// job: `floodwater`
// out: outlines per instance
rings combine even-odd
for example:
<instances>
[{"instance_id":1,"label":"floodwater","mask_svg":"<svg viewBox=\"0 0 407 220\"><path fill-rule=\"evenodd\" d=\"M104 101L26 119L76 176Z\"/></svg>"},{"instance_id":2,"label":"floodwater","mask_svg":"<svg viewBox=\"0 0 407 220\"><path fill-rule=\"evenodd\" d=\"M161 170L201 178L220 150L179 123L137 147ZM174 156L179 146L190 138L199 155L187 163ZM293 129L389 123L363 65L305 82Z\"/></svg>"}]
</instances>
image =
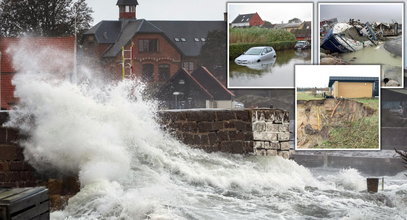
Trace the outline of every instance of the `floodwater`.
<instances>
[{"instance_id":1,"label":"floodwater","mask_svg":"<svg viewBox=\"0 0 407 220\"><path fill-rule=\"evenodd\" d=\"M294 64L311 64L311 50L286 50L284 51L277 51L277 57L275 60L271 60L267 62L262 62L254 65L246 66L237 65L234 61L230 61L229 66L230 69L229 74L229 87L249 87L253 88L270 87L294 87Z\"/></svg>"},{"instance_id":2,"label":"floodwater","mask_svg":"<svg viewBox=\"0 0 407 220\"><path fill-rule=\"evenodd\" d=\"M381 45L371 47L367 47L361 50L355 52L339 54L343 59L351 64L382 64L382 80L386 78L397 81L401 84L403 75L402 64L402 56L397 56L391 53L384 48L384 43L380 44Z\"/></svg>"},{"instance_id":3,"label":"floodwater","mask_svg":"<svg viewBox=\"0 0 407 220\"><path fill-rule=\"evenodd\" d=\"M407 185L404 174L387 178L384 191L379 194L366 193L365 177L355 169L337 170L311 170L299 165L293 161L277 157L246 156L221 153L209 153L186 146L161 129L156 121L157 103L143 98L143 85L127 79L113 84L94 79L101 74L94 73L89 69L79 68L78 82L72 82L56 75L54 71L42 62L45 57L42 52L20 48L12 58L20 68L13 81L16 87L15 93L20 101L10 113L10 121L7 126L15 127L28 134L28 138L22 144L26 158L37 170L54 171L79 175L81 186L80 192L70 199L66 208L51 214L51 219L79 219L83 220L112 219L134 220L141 219L243 219L288 219L292 220L313 219L386 219L405 219L407 215Z\"/></svg>"}]
</instances>

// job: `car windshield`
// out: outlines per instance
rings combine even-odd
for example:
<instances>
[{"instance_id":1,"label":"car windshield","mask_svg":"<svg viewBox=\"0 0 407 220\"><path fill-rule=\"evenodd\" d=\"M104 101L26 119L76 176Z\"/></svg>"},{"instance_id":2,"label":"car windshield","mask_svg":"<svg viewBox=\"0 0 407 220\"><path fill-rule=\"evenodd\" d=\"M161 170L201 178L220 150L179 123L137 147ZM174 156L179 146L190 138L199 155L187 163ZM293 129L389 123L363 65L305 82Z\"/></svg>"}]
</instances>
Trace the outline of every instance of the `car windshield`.
<instances>
[{"instance_id":1,"label":"car windshield","mask_svg":"<svg viewBox=\"0 0 407 220\"><path fill-rule=\"evenodd\" d=\"M295 44L300 45L304 45L306 43L304 42L298 42Z\"/></svg>"},{"instance_id":2,"label":"car windshield","mask_svg":"<svg viewBox=\"0 0 407 220\"><path fill-rule=\"evenodd\" d=\"M262 53L263 49L264 48L250 48L249 50L245 52L245 55L260 55Z\"/></svg>"}]
</instances>

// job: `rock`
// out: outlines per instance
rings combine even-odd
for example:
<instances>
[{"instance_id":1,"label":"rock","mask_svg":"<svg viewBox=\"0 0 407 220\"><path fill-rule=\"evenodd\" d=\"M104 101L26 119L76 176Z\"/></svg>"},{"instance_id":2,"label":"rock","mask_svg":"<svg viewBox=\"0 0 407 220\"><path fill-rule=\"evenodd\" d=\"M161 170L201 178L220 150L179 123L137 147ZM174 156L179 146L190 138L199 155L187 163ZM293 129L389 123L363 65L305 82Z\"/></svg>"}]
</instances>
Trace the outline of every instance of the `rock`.
<instances>
[{"instance_id":1,"label":"rock","mask_svg":"<svg viewBox=\"0 0 407 220\"><path fill-rule=\"evenodd\" d=\"M400 86L400 82L399 84L398 82L394 80L390 80L386 83L386 87L395 87Z\"/></svg>"},{"instance_id":2,"label":"rock","mask_svg":"<svg viewBox=\"0 0 407 220\"><path fill-rule=\"evenodd\" d=\"M333 57L324 57L326 58L322 58L320 61L320 64L325 65L333 65L337 62L336 61Z\"/></svg>"},{"instance_id":3,"label":"rock","mask_svg":"<svg viewBox=\"0 0 407 220\"><path fill-rule=\"evenodd\" d=\"M326 54L321 52L320 55L321 58L327 57L327 55Z\"/></svg>"},{"instance_id":4,"label":"rock","mask_svg":"<svg viewBox=\"0 0 407 220\"><path fill-rule=\"evenodd\" d=\"M307 124L304 128L304 130L305 134L312 135L316 134L319 132L317 131L315 129L314 130L310 124Z\"/></svg>"}]
</instances>

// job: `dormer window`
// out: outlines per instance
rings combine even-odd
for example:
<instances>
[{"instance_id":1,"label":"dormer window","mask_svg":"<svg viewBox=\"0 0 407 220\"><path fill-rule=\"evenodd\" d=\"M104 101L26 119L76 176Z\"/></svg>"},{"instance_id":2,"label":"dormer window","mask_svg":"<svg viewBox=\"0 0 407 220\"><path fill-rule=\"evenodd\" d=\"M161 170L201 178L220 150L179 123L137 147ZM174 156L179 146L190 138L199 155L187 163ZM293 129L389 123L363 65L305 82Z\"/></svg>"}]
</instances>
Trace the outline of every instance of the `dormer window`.
<instances>
[{"instance_id":1,"label":"dormer window","mask_svg":"<svg viewBox=\"0 0 407 220\"><path fill-rule=\"evenodd\" d=\"M207 40L205 38L201 38L201 41L204 42Z\"/></svg>"},{"instance_id":2,"label":"dormer window","mask_svg":"<svg viewBox=\"0 0 407 220\"><path fill-rule=\"evenodd\" d=\"M178 38L174 38L175 41L178 42L181 40Z\"/></svg>"},{"instance_id":3,"label":"dormer window","mask_svg":"<svg viewBox=\"0 0 407 220\"><path fill-rule=\"evenodd\" d=\"M199 38L194 38L195 42L199 42Z\"/></svg>"},{"instance_id":4,"label":"dormer window","mask_svg":"<svg viewBox=\"0 0 407 220\"><path fill-rule=\"evenodd\" d=\"M186 42L186 38L181 38L182 43L183 42Z\"/></svg>"}]
</instances>

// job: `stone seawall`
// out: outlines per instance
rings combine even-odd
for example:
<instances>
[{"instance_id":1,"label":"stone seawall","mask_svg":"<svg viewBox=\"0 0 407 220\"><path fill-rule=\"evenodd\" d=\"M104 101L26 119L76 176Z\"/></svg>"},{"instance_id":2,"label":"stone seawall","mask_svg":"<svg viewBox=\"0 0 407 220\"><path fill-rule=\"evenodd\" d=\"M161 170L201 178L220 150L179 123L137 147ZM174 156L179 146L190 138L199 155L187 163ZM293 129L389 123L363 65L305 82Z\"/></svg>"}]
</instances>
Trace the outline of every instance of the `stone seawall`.
<instances>
[{"instance_id":1,"label":"stone seawall","mask_svg":"<svg viewBox=\"0 0 407 220\"><path fill-rule=\"evenodd\" d=\"M189 146L203 149L209 152L214 152L218 151L223 152L242 154L267 155L272 156L278 155L288 159L290 147L289 140L290 137L288 112L276 109L256 109L234 110L201 109L199 110L176 110L160 111L158 114L159 121L163 127L181 141Z\"/></svg>"},{"instance_id":2,"label":"stone seawall","mask_svg":"<svg viewBox=\"0 0 407 220\"><path fill-rule=\"evenodd\" d=\"M52 177L38 173L24 158L23 149L18 143L25 138L17 130L3 126L4 123L8 121L9 116L8 112L0 112L0 188L30 187L41 186L47 186L49 195L51 210L57 210L61 209L66 205L69 198L79 192L80 186L77 177L60 176L56 177Z\"/></svg>"}]
</instances>

